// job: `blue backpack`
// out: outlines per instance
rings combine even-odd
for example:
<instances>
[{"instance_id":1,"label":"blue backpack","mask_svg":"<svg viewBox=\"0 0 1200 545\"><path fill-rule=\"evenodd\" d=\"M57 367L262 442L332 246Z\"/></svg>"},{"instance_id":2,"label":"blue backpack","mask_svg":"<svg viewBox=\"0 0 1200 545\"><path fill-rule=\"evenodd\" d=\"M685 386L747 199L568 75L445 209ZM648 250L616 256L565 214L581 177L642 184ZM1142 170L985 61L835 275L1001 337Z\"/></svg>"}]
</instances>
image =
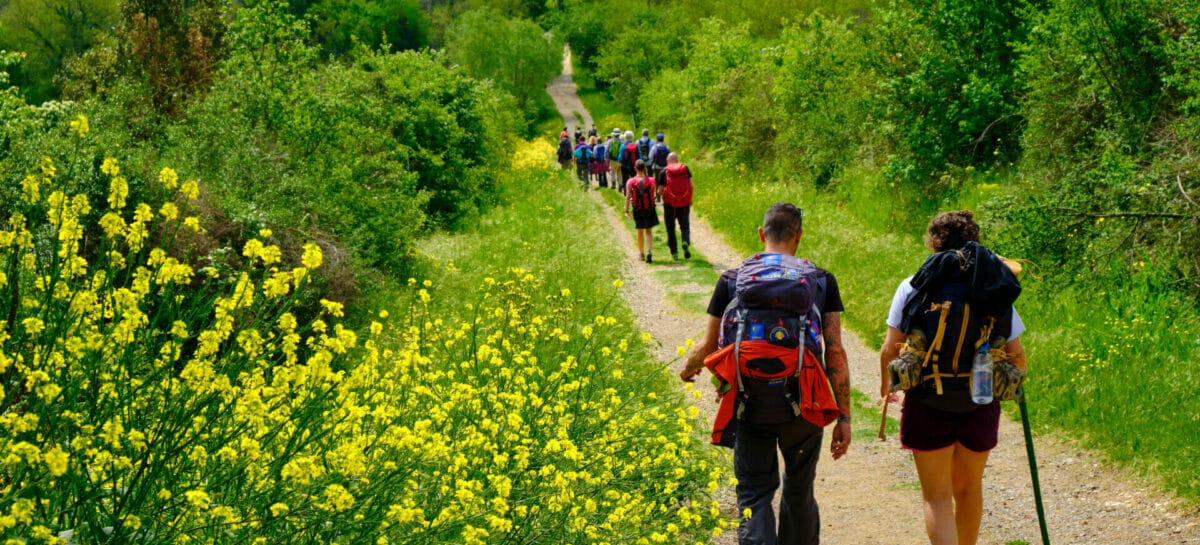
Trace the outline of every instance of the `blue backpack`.
<instances>
[{"instance_id":1,"label":"blue backpack","mask_svg":"<svg viewBox=\"0 0 1200 545\"><path fill-rule=\"evenodd\" d=\"M606 160L608 152L606 144L602 143L598 143L595 148L593 152L594 158L598 161Z\"/></svg>"},{"instance_id":2,"label":"blue backpack","mask_svg":"<svg viewBox=\"0 0 1200 545\"><path fill-rule=\"evenodd\" d=\"M580 145L582 146L577 146L574 152L575 157L575 161L580 164L585 164L589 162L591 158L591 150L585 145Z\"/></svg>"}]
</instances>

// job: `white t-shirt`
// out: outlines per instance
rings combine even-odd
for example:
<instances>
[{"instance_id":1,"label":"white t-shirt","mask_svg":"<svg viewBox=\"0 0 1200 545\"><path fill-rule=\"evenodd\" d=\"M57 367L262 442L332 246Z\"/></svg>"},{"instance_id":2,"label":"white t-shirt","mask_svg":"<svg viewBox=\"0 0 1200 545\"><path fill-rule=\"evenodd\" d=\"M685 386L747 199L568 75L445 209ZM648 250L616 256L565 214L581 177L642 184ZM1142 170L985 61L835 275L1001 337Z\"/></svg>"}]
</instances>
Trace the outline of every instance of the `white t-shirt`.
<instances>
[{"instance_id":1,"label":"white t-shirt","mask_svg":"<svg viewBox=\"0 0 1200 545\"><path fill-rule=\"evenodd\" d=\"M910 298L915 291L910 282L912 278L911 276L901 282L896 291L890 306L887 321L887 325L898 330L902 321L904 308ZM1025 327L1014 307L1012 314L1012 330L1008 342L1017 339L1024 332Z\"/></svg>"}]
</instances>

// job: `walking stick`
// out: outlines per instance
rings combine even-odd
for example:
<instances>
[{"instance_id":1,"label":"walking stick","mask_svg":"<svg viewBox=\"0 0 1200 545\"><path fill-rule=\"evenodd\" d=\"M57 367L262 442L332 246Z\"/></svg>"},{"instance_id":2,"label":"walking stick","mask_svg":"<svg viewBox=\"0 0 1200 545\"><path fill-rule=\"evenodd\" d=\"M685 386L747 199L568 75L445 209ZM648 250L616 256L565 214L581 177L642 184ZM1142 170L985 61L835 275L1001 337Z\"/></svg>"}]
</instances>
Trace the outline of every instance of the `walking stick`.
<instances>
[{"instance_id":1,"label":"walking stick","mask_svg":"<svg viewBox=\"0 0 1200 545\"><path fill-rule=\"evenodd\" d=\"M889 394L884 396L882 399L883 407L881 421L878 433L878 438L882 441L886 441L886 435L885 431L887 420L888 402L890 395L890 391Z\"/></svg>"},{"instance_id":2,"label":"walking stick","mask_svg":"<svg viewBox=\"0 0 1200 545\"><path fill-rule=\"evenodd\" d=\"M1043 545L1050 545L1047 527L1036 462L1029 419L1023 389L1018 396L1018 403L1022 419L1027 453L1029 462L1036 507Z\"/></svg>"}]
</instances>

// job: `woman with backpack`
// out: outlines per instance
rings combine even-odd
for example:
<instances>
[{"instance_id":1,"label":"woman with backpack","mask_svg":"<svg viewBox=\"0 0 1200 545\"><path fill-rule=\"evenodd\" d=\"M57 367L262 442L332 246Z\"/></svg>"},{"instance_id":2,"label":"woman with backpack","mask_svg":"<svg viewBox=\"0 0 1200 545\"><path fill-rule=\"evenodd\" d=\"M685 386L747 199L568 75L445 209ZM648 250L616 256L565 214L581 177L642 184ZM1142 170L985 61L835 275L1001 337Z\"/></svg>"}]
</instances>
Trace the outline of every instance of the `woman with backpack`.
<instances>
[{"instance_id":1,"label":"woman with backpack","mask_svg":"<svg viewBox=\"0 0 1200 545\"><path fill-rule=\"evenodd\" d=\"M596 179L597 183L600 188L608 188L608 174L609 170L608 151L606 142L600 141L597 136L591 136L589 140L592 148L593 154L592 162L590 168L591 173Z\"/></svg>"},{"instance_id":2,"label":"woman with backpack","mask_svg":"<svg viewBox=\"0 0 1200 545\"><path fill-rule=\"evenodd\" d=\"M930 222L925 239L932 252L916 275L902 281L895 293L887 320L888 330L881 352L881 394L885 403L895 399L894 389L905 389L900 426L900 444L912 453L921 486L926 531L932 545L973 545L977 542L983 510L982 479L989 452L998 444L999 399L1008 399L1015 392L1026 367L1025 352L1019 337L1026 329L1012 306L1020 291L1013 266L979 243L979 228L969 210L941 213ZM980 366L973 377L972 365Z\"/></svg>"},{"instance_id":3,"label":"woman with backpack","mask_svg":"<svg viewBox=\"0 0 1200 545\"><path fill-rule=\"evenodd\" d=\"M652 263L652 234L651 229L659 223L655 203L656 187L653 179L646 174L646 163L639 159L634 164L636 175L628 181L626 188L625 211L625 217L630 217L631 208L637 232L637 242L642 261Z\"/></svg>"}]
</instances>

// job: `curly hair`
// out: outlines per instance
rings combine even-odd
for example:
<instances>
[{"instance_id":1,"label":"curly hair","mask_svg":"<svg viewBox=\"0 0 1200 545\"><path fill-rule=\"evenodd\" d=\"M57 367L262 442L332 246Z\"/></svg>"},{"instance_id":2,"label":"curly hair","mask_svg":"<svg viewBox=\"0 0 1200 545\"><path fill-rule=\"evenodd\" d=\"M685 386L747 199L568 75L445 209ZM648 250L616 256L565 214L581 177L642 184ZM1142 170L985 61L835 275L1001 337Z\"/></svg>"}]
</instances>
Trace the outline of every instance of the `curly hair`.
<instances>
[{"instance_id":1,"label":"curly hair","mask_svg":"<svg viewBox=\"0 0 1200 545\"><path fill-rule=\"evenodd\" d=\"M956 250L961 248L969 241L979 242L980 228L974 220L972 211L967 210L940 213L934 217L929 224L925 238L926 247L935 252L946 250Z\"/></svg>"}]
</instances>

